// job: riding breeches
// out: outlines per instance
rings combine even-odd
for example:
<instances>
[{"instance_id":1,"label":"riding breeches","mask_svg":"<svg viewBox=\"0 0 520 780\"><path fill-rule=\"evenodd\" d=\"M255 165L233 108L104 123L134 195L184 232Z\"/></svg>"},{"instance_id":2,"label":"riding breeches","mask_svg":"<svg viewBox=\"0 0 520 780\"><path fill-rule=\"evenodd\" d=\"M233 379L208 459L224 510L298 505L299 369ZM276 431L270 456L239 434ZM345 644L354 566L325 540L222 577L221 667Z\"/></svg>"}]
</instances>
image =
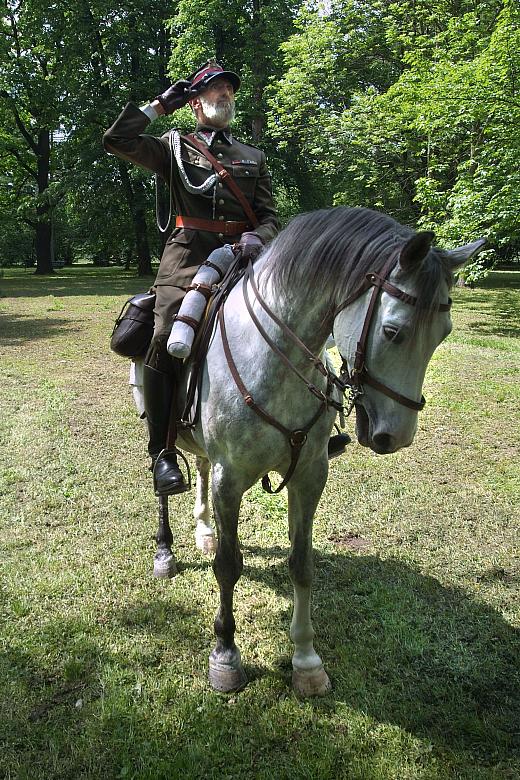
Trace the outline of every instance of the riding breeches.
<instances>
[{"instance_id":1,"label":"riding breeches","mask_svg":"<svg viewBox=\"0 0 520 780\"><path fill-rule=\"evenodd\" d=\"M167 374L173 373L173 361L166 349L167 342L173 323L173 319L179 310L183 299L186 293L185 289L168 285L159 285L153 288L156 294L156 302L154 310L154 334L146 358L145 363L155 369Z\"/></svg>"}]
</instances>

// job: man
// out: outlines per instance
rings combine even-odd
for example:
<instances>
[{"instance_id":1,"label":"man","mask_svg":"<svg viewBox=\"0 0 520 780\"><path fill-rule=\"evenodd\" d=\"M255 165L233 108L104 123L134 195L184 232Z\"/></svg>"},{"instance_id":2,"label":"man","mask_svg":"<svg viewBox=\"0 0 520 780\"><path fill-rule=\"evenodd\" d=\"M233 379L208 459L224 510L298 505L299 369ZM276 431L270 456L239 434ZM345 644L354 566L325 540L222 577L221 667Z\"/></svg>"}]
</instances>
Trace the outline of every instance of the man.
<instances>
[{"instance_id":1,"label":"man","mask_svg":"<svg viewBox=\"0 0 520 780\"><path fill-rule=\"evenodd\" d=\"M168 185L176 216L175 228L166 243L155 282L156 299L154 336L144 366L144 401L149 433L148 449L154 468L155 491L158 496L183 492L187 488L174 454L166 454L156 461L167 440L169 416L174 390L174 364L166 350L167 339L185 293L199 267L213 250L226 244L240 243L245 257L252 257L277 234L279 227L264 153L255 147L236 141L228 127L234 116L234 97L241 84L238 75L210 60L187 79L178 81L156 99L140 108L129 103L102 139L107 151L157 173ZM160 138L143 133L148 124L161 114L170 114L189 102L196 119L193 142L167 133ZM258 223L255 227L237 197L216 172L196 144L203 144L231 176L251 207Z\"/></svg>"}]
</instances>

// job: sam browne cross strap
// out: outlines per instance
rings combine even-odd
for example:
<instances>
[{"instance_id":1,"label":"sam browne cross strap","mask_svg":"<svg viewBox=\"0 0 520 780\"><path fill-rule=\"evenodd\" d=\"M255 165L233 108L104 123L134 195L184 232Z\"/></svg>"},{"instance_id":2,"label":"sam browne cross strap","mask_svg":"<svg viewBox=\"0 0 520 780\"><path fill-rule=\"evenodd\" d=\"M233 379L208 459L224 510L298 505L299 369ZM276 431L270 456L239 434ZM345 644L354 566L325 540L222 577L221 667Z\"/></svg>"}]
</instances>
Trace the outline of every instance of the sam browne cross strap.
<instances>
[{"instance_id":1,"label":"sam browne cross strap","mask_svg":"<svg viewBox=\"0 0 520 780\"><path fill-rule=\"evenodd\" d=\"M255 228L260 224L256 215L244 194L234 180L231 175L224 167L194 135L190 135L181 137L200 151L208 160L217 173L220 179L231 191L240 203L252 226ZM236 232L244 232L247 228L241 229L244 223L236 223L240 228ZM192 219L188 217L180 217L183 221L184 226L188 227L186 221Z\"/></svg>"}]
</instances>

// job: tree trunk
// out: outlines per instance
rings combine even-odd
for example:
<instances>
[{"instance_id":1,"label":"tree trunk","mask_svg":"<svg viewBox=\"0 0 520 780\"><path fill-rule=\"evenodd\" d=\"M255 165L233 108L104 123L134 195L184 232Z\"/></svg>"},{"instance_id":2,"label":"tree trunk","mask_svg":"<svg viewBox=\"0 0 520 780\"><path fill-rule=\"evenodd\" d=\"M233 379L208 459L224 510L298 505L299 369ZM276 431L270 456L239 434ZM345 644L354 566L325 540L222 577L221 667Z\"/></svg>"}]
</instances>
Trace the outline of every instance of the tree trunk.
<instances>
[{"instance_id":1,"label":"tree trunk","mask_svg":"<svg viewBox=\"0 0 520 780\"><path fill-rule=\"evenodd\" d=\"M49 184L50 162L50 131L46 128L38 130L37 153L37 176L38 198L36 210L37 215L36 228L36 275L46 275L54 273L52 265L52 254L51 247L52 235L50 219L50 205L47 194Z\"/></svg>"},{"instance_id":2,"label":"tree trunk","mask_svg":"<svg viewBox=\"0 0 520 780\"><path fill-rule=\"evenodd\" d=\"M149 276L153 274L151 263L151 259L149 245L147 227L144 208L139 203L134 210L133 221L136 240L137 256L138 276Z\"/></svg>"},{"instance_id":3,"label":"tree trunk","mask_svg":"<svg viewBox=\"0 0 520 780\"><path fill-rule=\"evenodd\" d=\"M123 161L118 159L117 164L127 204L132 221L137 256L138 276L153 275L143 199L135 192L130 179L127 166ZM98 24L88 3L84 2L84 7L89 26L94 50L100 55L97 70L101 95L108 104L111 100L111 91L109 85L108 69L106 64L102 38ZM132 48L130 62L132 78L132 90L136 89L140 77L139 52L137 48ZM135 18L130 16L129 25L131 29L135 28Z\"/></svg>"},{"instance_id":4,"label":"tree trunk","mask_svg":"<svg viewBox=\"0 0 520 780\"><path fill-rule=\"evenodd\" d=\"M153 274L149 247L147 227L143 202L143 198L136 193L132 185L128 172L127 166L122 160L118 160L118 167L129 211L131 216L134 233L135 243L137 258L138 276L149 276Z\"/></svg>"}]
</instances>

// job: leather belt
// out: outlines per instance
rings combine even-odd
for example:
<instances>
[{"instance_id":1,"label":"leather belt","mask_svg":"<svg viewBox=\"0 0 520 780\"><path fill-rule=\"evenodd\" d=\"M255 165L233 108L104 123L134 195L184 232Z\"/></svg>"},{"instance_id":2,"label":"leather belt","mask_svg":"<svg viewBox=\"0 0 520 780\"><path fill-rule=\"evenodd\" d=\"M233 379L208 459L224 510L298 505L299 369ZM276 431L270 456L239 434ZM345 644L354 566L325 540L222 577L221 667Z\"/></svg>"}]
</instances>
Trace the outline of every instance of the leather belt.
<instances>
[{"instance_id":1,"label":"leather belt","mask_svg":"<svg viewBox=\"0 0 520 780\"><path fill-rule=\"evenodd\" d=\"M242 221L207 220L194 217L184 216L176 216L176 227L197 230L220 233L226 236L235 236L252 229L251 223Z\"/></svg>"}]
</instances>

